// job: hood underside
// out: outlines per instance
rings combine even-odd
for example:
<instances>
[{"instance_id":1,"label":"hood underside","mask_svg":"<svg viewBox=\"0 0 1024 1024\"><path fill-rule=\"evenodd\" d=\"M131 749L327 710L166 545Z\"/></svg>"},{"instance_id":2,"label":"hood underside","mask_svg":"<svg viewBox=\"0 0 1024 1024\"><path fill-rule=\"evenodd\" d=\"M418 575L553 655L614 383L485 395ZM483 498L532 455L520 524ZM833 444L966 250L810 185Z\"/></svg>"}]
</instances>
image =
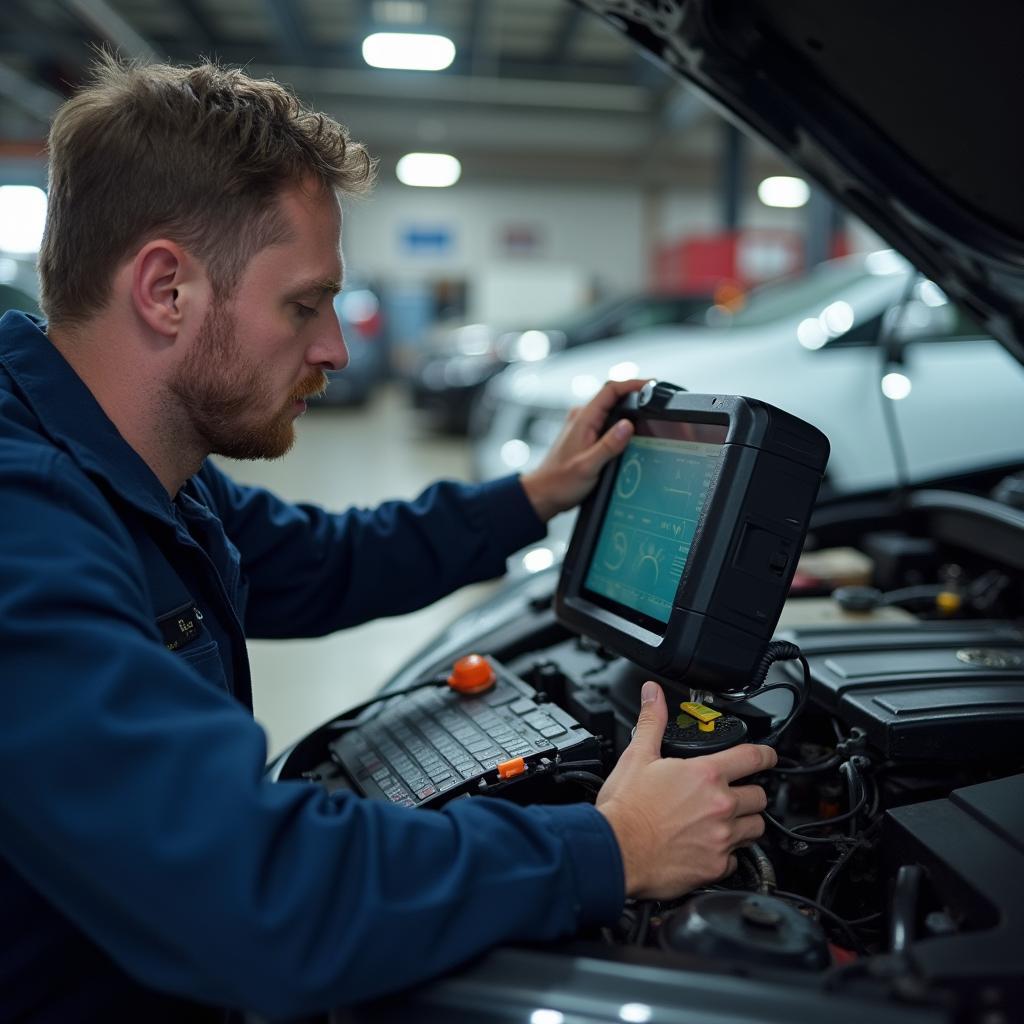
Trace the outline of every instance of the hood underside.
<instances>
[{"instance_id":1,"label":"hood underside","mask_svg":"<svg viewBox=\"0 0 1024 1024\"><path fill-rule=\"evenodd\" d=\"M1024 78L1019 69L1024 38L1024 5L997 0L905 0L896 4L883 0L579 0L629 36L667 68L696 86L730 118L753 129L850 211L861 218L966 308L1024 363L1024 146L1019 125Z\"/></svg>"}]
</instances>

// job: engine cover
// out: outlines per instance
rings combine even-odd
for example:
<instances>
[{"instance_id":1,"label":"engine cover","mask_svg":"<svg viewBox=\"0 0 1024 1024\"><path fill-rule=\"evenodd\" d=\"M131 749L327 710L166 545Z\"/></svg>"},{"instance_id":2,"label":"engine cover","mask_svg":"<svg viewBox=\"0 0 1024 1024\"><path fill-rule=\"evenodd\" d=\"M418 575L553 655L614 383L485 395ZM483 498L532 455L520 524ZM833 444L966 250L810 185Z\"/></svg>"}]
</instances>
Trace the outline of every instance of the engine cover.
<instances>
[{"instance_id":1,"label":"engine cover","mask_svg":"<svg viewBox=\"0 0 1024 1024\"><path fill-rule=\"evenodd\" d=\"M1024 716L1024 631L1004 623L976 622L915 622L911 624L877 624L836 627L809 627L780 634L801 646L811 668L813 701L851 726L863 728L871 745L893 760L988 761L1019 755Z\"/></svg>"}]
</instances>

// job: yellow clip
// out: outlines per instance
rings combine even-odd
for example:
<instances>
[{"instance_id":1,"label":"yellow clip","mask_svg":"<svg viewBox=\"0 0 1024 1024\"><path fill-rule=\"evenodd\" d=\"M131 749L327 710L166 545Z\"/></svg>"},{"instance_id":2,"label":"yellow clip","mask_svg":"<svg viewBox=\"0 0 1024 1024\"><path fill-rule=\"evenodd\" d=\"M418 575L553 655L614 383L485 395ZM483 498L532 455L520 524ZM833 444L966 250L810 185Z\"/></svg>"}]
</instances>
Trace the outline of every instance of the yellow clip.
<instances>
[{"instance_id":1,"label":"yellow clip","mask_svg":"<svg viewBox=\"0 0 1024 1024\"><path fill-rule=\"evenodd\" d=\"M699 730L703 732L713 732L715 728L715 720L720 717L723 713L696 702L682 702L680 706L681 710L697 720Z\"/></svg>"},{"instance_id":2,"label":"yellow clip","mask_svg":"<svg viewBox=\"0 0 1024 1024\"><path fill-rule=\"evenodd\" d=\"M944 614L952 614L960 610L962 602L960 595L951 591L943 591L936 595L936 606L938 611Z\"/></svg>"}]
</instances>

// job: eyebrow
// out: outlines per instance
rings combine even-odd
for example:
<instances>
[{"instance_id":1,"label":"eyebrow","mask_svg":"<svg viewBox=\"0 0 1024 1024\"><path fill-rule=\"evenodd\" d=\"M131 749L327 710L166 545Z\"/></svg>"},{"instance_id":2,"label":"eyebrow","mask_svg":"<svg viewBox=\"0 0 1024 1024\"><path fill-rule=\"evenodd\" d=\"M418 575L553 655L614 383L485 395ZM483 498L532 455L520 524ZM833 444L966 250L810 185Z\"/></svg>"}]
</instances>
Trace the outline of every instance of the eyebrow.
<instances>
[{"instance_id":1,"label":"eyebrow","mask_svg":"<svg viewBox=\"0 0 1024 1024\"><path fill-rule=\"evenodd\" d=\"M324 293L332 295L338 294L341 290L341 282L335 279L314 279L298 286L289 293L289 298L295 298L309 295L315 293Z\"/></svg>"}]
</instances>

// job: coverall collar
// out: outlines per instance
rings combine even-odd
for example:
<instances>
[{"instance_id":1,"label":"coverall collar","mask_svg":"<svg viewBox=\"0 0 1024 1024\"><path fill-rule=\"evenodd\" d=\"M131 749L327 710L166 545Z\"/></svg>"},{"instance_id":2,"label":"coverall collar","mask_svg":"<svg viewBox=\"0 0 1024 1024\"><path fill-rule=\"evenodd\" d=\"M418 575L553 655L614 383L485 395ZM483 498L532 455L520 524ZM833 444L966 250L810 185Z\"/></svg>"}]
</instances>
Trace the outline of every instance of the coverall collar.
<instances>
[{"instance_id":1,"label":"coverall collar","mask_svg":"<svg viewBox=\"0 0 1024 1024\"><path fill-rule=\"evenodd\" d=\"M89 474L100 478L121 497L141 510L175 526L174 506L162 484L146 463L121 435L88 388L45 333L45 321L25 313L10 310L0 318L0 365L4 366L37 416L43 430Z\"/></svg>"}]
</instances>

